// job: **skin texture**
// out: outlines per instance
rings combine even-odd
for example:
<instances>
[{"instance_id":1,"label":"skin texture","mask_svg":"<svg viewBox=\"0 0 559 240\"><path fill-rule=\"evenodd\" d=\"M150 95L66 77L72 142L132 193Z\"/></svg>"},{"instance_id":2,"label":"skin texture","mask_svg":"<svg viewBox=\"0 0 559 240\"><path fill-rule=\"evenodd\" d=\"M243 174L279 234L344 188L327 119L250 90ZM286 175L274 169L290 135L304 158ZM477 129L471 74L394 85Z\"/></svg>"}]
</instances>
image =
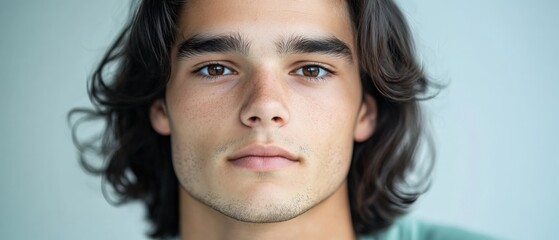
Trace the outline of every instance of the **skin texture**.
<instances>
[{"instance_id":1,"label":"skin texture","mask_svg":"<svg viewBox=\"0 0 559 240\"><path fill-rule=\"evenodd\" d=\"M184 6L179 19L179 30L173 53L171 77L167 85L166 98L153 103L150 115L153 127L159 134L171 136L173 165L180 184L181 238L187 239L355 239L352 231L345 179L349 169L354 141L364 141L373 134L376 116L376 107L373 99L362 94L353 30L344 1L328 0L283 1L269 0L254 1L240 0L193 0ZM290 152L295 158L286 167L269 169L255 169L240 167L229 161L233 155L250 146L268 147L275 146ZM206 36L239 36L246 44L246 51L213 52L181 56L178 49L183 41L199 35ZM353 54L351 58L320 52L303 53L278 51L278 43L294 36L314 39L335 38L346 44Z\"/></svg>"}]
</instances>

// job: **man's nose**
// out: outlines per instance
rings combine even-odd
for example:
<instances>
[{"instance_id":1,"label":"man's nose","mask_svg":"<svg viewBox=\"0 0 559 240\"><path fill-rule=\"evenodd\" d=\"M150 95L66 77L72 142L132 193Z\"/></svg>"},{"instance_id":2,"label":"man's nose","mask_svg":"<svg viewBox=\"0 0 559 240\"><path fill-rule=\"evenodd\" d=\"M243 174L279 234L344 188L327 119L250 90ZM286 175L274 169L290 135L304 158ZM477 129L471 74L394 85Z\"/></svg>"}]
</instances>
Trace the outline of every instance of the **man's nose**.
<instances>
[{"instance_id":1,"label":"man's nose","mask_svg":"<svg viewBox=\"0 0 559 240\"><path fill-rule=\"evenodd\" d=\"M241 122L246 126L253 128L258 126L267 128L270 127L283 127L289 120L289 111L286 101L288 97L287 94L288 88L286 80L278 78L278 77L270 73L257 73L252 75L250 79L245 83L244 90L244 102L241 110L240 117Z\"/></svg>"}]
</instances>

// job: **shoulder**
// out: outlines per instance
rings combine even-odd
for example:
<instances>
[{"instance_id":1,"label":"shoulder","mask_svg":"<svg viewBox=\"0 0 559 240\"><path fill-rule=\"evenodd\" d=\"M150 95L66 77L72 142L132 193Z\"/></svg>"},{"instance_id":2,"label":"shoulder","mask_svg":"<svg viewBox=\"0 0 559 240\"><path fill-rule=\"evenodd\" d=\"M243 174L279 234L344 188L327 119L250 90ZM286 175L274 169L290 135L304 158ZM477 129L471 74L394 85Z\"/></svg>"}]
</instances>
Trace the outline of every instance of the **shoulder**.
<instances>
[{"instance_id":1,"label":"shoulder","mask_svg":"<svg viewBox=\"0 0 559 240\"><path fill-rule=\"evenodd\" d=\"M414 219L404 218L396 221L392 226L385 230L377 233L361 236L360 235L359 240L386 240L399 239L422 240L443 240L447 239L464 240L482 240L497 239L485 235L454 227L428 223Z\"/></svg>"}]
</instances>

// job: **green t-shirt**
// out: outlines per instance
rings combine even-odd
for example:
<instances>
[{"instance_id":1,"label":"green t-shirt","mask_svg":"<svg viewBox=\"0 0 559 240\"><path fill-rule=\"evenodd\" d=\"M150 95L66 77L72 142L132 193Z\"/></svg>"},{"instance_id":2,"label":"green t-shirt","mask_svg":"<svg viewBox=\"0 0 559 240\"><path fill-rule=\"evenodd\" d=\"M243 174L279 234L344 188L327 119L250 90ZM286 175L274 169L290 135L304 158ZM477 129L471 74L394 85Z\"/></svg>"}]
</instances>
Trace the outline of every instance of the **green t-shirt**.
<instances>
[{"instance_id":1,"label":"green t-shirt","mask_svg":"<svg viewBox=\"0 0 559 240\"><path fill-rule=\"evenodd\" d=\"M399 239L408 240L450 240L448 239L457 240L482 240L497 239L488 236L453 227L433 224L426 223L418 220L405 218L398 220L391 226L387 229L378 233L359 237L359 240L401 240Z\"/></svg>"}]
</instances>

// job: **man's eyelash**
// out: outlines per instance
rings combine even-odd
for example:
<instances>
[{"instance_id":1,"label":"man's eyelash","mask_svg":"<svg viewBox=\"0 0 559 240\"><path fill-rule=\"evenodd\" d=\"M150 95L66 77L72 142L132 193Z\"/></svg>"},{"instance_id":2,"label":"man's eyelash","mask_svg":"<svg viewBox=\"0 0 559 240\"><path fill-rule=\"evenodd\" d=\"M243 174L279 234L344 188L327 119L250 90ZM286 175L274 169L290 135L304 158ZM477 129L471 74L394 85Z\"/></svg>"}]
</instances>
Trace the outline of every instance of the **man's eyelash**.
<instances>
[{"instance_id":1,"label":"man's eyelash","mask_svg":"<svg viewBox=\"0 0 559 240\"><path fill-rule=\"evenodd\" d=\"M301 66L290 74L293 75L304 78L309 81L322 81L332 76L335 72L328 67L323 64L314 62L310 63ZM233 69L219 62L208 62L203 65L198 67L191 72L199 77L210 79L214 79L229 75L236 73ZM208 68L214 66L220 66L232 73L214 76L207 74L200 73L204 68ZM325 71L324 75L315 77L309 76L305 76L302 74L295 73L301 70L308 67L317 67L321 71Z\"/></svg>"},{"instance_id":2,"label":"man's eyelash","mask_svg":"<svg viewBox=\"0 0 559 240\"><path fill-rule=\"evenodd\" d=\"M319 63L310 63L297 68L295 72L306 67L317 67L323 71L324 71L327 73L323 75L325 76L313 77L307 76L296 74L296 75L304 78L310 81L322 81L327 79L336 73L333 71L328 67L323 64Z\"/></svg>"},{"instance_id":3,"label":"man's eyelash","mask_svg":"<svg viewBox=\"0 0 559 240\"><path fill-rule=\"evenodd\" d=\"M207 68L213 66L220 66L234 74L237 71L235 71L231 68L219 62L208 62L192 71L192 74L194 74L199 77L210 79L214 79L225 76L230 75L232 74L226 74L214 76L210 75L202 74L201 71L205 68Z\"/></svg>"}]
</instances>

